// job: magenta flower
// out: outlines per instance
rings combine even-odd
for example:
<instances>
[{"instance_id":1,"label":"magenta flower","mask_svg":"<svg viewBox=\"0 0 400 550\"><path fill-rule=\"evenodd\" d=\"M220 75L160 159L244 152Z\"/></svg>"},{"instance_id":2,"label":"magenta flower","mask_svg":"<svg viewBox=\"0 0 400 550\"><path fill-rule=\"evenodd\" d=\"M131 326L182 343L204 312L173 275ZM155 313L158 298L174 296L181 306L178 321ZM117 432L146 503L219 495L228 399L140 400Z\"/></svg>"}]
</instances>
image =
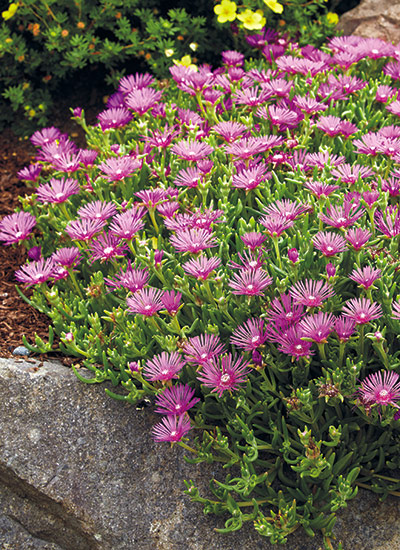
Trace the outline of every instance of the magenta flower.
<instances>
[{"instance_id":1,"label":"magenta flower","mask_svg":"<svg viewBox=\"0 0 400 550\"><path fill-rule=\"evenodd\" d=\"M317 166L321 170L328 166L337 166L341 164L345 161L345 157L341 156L333 155L327 151L322 152L314 153L307 153L307 162L310 167Z\"/></svg>"},{"instance_id":2,"label":"magenta flower","mask_svg":"<svg viewBox=\"0 0 400 550\"><path fill-rule=\"evenodd\" d=\"M109 233L103 233L96 239L92 241L89 247L90 255L89 263L93 263L99 259L102 263L118 257L123 257L124 253L127 249L127 245L121 241L119 237Z\"/></svg>"},{"instance_id":3,"label":"magenta flower","mask_svg":"<svg viewBox=\"0 0 400 550\"><path fill-rule=\"evenodd\" d=\"M376 210L374 219L376 228L388 238L393 238L400 234L400 212L398 206L388 206L384 212Z\"/></svg>"},{"instance_id":4,"label":"magenta flower","mask_svg":"<svg viewBox=\"0 0 400 550\"><path fill-rule=\"evenodd\" d=\"M381 317L383 313L380 305L365 298L353 298L355 299L348 300L343 307L342 310L344 316L353 319L356 323L361 325L366 324L373 320Z\"/></svg>"},{"instance_id":5,"label":"magenta flower","mask_svg":"<svg viewBox=\"0 0 400 550\"><path fill-rule=\"evenodd\" d=\"M372 235L368 230L360 228L356 228L354 229L349 229L345 236L346 241L352 246L354 250L358 251L366 244Z\"/></svg>"},{"instance_id":6,"label":"magenta flower","mask_svg":"<svg viewBox=\"0 0 400 550\"><path fill-rule=\"evenodd\" d=\"M250 361L244 361L243 357L238 357L234 358L230 353L222 357L212 359L210 363L203 364L202 370L197 377L200 382L207 387L212 388L211 392L216 392L220 398L224 391L234 392L239 388L239 384L245 383L249 372L248 366Z\"/></svg>"},{"instance_id":7,"label":"magenta flower","mask_svg":"<svg viewBox=\"0 0 400 550\"><path fill-rule=\"evenodd\" d=\"M238 122L232 121L223 121L212 127L213 130L218 134L226 141L230 144L240 137L247 131L247 127L243 124Z\"/></svg>"},{"instance_id":8,"label":"magenta flower","mask_svg":"<svg viewBox=\"0 0 400 550\"><path fill-rule=\"evenodd\" d=\"M31 136L30 140L32 144L38 147L41 147L46 144L58 140L62 135L61 131L54 127L45 128L37 131Z\"/></svg>"},{"instance_id":9,"label":"magenta flower","mask_svg":"<svg viewBox=\"0 0 400 550\"><path fill-rule=\"evenodd\" d=\"M205 158L213 152L213 148L209 145L203 142L194 141L186 140L182 140L174 145L171 149L171 152L175 154L184 160L191 161L198 161Z\"/></svg>"},{"instance_id":10,"label":"magenta flower","mask_svg":"<svg viewBox=\"0 0 400 550\"><path fill-rule=\"evenodd\" d=\"M394 301L392 304L392 318L399 320L400 320L400 301Z\"/></svg>"},{"instance_id":11,"label":"magenta flower","mask_svg":"<svg viewBox=\"0 0 400 550\"><path fill-rule=\"evenodd\" d=\"M264 213L268 216L280 216L287 219L292 221L298 218L302 214L310 210L310 206L295 202L288 199L282 199L264 207L263 209Z\"/></svg>"},{"instance_id":12,"label":"magenta flower","mask_svg":"<svg viewBox=\"0 0 400 550\"><path fill-rule=\"evenodd\" d=\"M331 313L319 312L318 313L304 317L300 322L298 326L298 331L301 337L309 339L316 343L326 343L328 337L334 328L335 320L334 316Z\"/></svg>"},{"instance_id":13,"label":"magenta flower","mask_svg":"<svg viewBox=\"0 0 400 550\"><path fill-rule=\"evenodd\" d=\"M150 317L154 315L159 311L164 308L164 306L161 299L163 294L162 290L151 287L138 290L134 295L127 298L128 312L136 314L141 314L147 317Z\"/></svg>"},{"instance_id":14,"label":"magenta flower","mask_svg":"<svg viewBox=\"0 0 400 550\"><path fill-rule=\"evenodd\" d=\"M259 232L249 232L242 235L241 234L241 238L245 246L246 246L252 250L254 250L259 247L264 243L267 238L266 236Z\"/></svg>"},{"instance_id":15,"label":"magenta flower","mask_svg":"<svg viewBox=\"0 0 400 550\"><path fill-rule=\"evenodd\" d=\"M231 261L227 264L228 267L236 269L248 271L251 270L256 270L262 268L265 263L263 257L263 252L260 250L257 257L253 256L252 252L245 251L243 255L239 253L238 254L241 263L238 263Z\"/></svg>"},{"instance_id":16,"label":"magenta flower","mask_svg":"<svg viewBox=\"0 0 400 550\"><path fill-rule=\"evenodd\" d=\"M195 167L187 167L189 168L182 169L178 172L174 182L178 187L186 187L193 188L197 187L200 181L201 181L202 175L199 169Z\"/></svg>"},{"instance_id":17,"label":"magenta flower","mask_svg":"<svg viewBox=\"0 0 400 550\"><path fill-rule=\"evenodd\" d=\"M262 345L267 340L266 334L264 331L264 323L262 319L256 318L249 318L246 322L235 329L231 338L230 342L238 347L248 351L254 350Z\"/></svg>"},{"instance_id":18,"label":"magenta flower","mask_svg":"<svg viewBox=\"0 0 400 550\"><path fill-rule=\"evenodd\" d=\"M272 174L266 170L266 166L260 164L253 167L243 169L233 176L232 185L233 187L245 189L247 191L251 190L255 188L261 183L271 178Z\"/></svg>"},{"instance_id":19,"label":"magenta flower","mask_svg":"<svg viewBox=\"0 0 400 550\"><path fill-rule=\"evenodd\" d=\"M213 334L202 334L198 336L189 338L187 342L184 343L183 350L187 362L202 365L207 363L215 357L225 352L225 346L220 341L219 337Z\"/></svg>"},{"instance_id":20,"label":"magenta flower","mask_svg":"<svg viewBox=\"0 0 400 550\"><path fill-rule=\"evenodd\" d=\"M271 105L268 107L268 111L262 107L257 110L256 114L262 118L269 118L272 126L276 126L279 132L285 131L286 129L290 129L295 128L304 117L304 115L300 112L296 112L296 110L292 110L287 108Z\"/></svg>"},{"instance_id":21,"label":"magenta flower","mask_svg":"<svg viewBox=\"0 0 400 550\"><path fill-rule=\"evenodd\" d=\"M296 304L301 304L309 308L320 307L324 301L333 296L334 294L333 288L324 281L315 281L307 278L305 281L299 281L288 291Z\"/></svg>"},{"instance_id":22,"label":"magenta flower","mask_svg":"<svg viewBox=\"0 0 400 550\"><path fill-rule=\"evenodd\" d=\"M124 156L120 157L111 157L99 164L99 167L103 174L105 178L109 181L120 181L129 176L133 175L134 172L142 166L142 161L129 156Z\"/></svg>"},{"instance_id":23,"label":"magenta flower","mask_svg":"<svg viewBox=\"0 0 400 550\"><path fill-rule=\"evenodd\" d=\"M0 240L4 242L5 245L21 242L27 238L36 224L36 219L32 214L22 211L5 216L0 222Z\"/></svg>"},{"instance_id":24,"label":"magenta flower","mask_svg":"<svg viewBox=\"0 0 400 550\"><path fill-rule=\"evenodd\" d=\"M356 323L354 319L342 316L338 316L335 321L334 328L340 342L342 343L347 342L350 338L355 332L356 328Z\"/></svg>"},{"instance_id":25,"label":"magenta flower","mask_svg":"<svg viewBox=\"0 0 400 550\"><path fill-rule=\"evenodd\" d=\"M135 90L145 88L149 86L154 82L154 78L148 73L137 73L133 75L129 75L122 77L119 83L119 91L123 93L123 94L127 94Z\"/></svg>"},{"instance_id":26,"label":"magenta flower","mask_svg":"<svg viewBox=\"0 0 400 550\"><path fill-rule=\"evenodd\" d=\"M39 160L52 163L57 160L61 158L63 154L72 154L77 152L77 148L74 142L70 141L68 137L64 135L60 139L56 141L52 141L41 146L41 148L37 156L37 160Z\"/></svg>"},{"instance_id":27,"label":"magenta flower","mask_svg":"<svg viewBox=\"0 0 400 550\"><path fill-rule=\"evenodd\" d=\"M77 247L63 247L52 254L51 258L55 264L58 264L68 269L75 267L81 263L82 259L82 255Z\"/></svg>"},{"instance_id":28,"label":"magenta flower","mask_svg":"<svg viewBox=\"0 0 400 550\"><path fill-rule=\"evenodd\" d=\"M365 214L365 210L359 206L359 205L349 201L345 201L342 206L336 205L331 205L327 210L326 214L319 214L319 218L325 223L330 226L337 228L348 227L352 225Z\"/></svg>"},{"instance_id":29,"label":"magenta flower","mask_svg":"<svg viewBox=\"0 0 400 550\"><path fill-rule=\"evenodd\" d=\"M272 284L273 280L268 274L267 272L261 269L256 269L254 270L242 270L234 274L232 278L228 283L228 286L233 289L231 293L238 295L243 295L252 296L257 295L262 296L266 287Z\"/></svg>"},{"instance_id":30,"label":"magenta flower","mask_svg":"<svg viewBox=\"0 0 400 550\"><path fill-rule=\"evenodd\" d=\"M361 382L361 386L356 393L361 397L362 401L370 405L375 404L379 406L378 407L392 405L399 408L396 402L400 399L400 385L399 376L395 371L377 372L369 375Z\"/></svg>"},{"instance_id":31,"label":"magenta flower","mask_svg":"<svg viewBox=\"0 0 400 550\"><path fill-rule=\"evenodd\" d=\"M156 188L152 189L147 189L136 192L133 194L137 197L142 201L143 205L149 208L155 208L159 204L167 200L167 193L164 189L160 188Z\"/></svg>"},{"instance_id":32,"label":"magenta flower","mask_svg":"<svg viewBox=\"0 0 400 550\"><path fill-rule=\"evenodd\" d=\"M239 67L243 65L245 56L241 53L233 50L226 50L221 53L222 57L223 63L231 67Z\"/></svg>"},{"instance_id":33,"label":"magenta flower","mask_svg":"<svg viewBox=\"0 0 400 550\"><path fill-rule=\"evenodd\" d=\"M303 318L305 314L303 305L299 304L295 304L290 295L281 294L279 298L274 298L266 312L266 319L270 321L272 326L279 330L284 332L291 326L295 325Z\"/></svg>"},{"instance_id":34,"label":"magenta flower","mask_svg":"<svg viewBox=\"0 0 400 550\"><path fill-rule=\"evenodd\" d=\"M101 231L105 224L106 223L102 220L79 219L81 220L70 221L66 226L65 231L72 240L77 240L88 241L92 239L95 235Z\"/></svg>"},{"instance_id":35,"label":"magenta flower","mask_svg":"<svg viewBox=\"0 0 400 550\"><path fill-rule=\"evenodd\" d=\"M293 101L298 108L306 113L311 114L315 114L320 111L325 111L328 107L327 105L320 102L313 98L309 97L294 96Z\"/></svg>"},{"instance_id":36,"label":"magenta flower","mask_svg":"<svg viewBox=\"0 0 400 550\"><path fill-rule=\"evenodd\" d=\"M65 178L59 179L52 178L49 183L39 185L36 192L38 201L44 203L61 203L66 201L71 196L80 192L79 182L71 178Z\"/></svg>"},{"instance_id":37,"label":"magenta flower","mask_svg":"<svg viewBox=\"0 0 400 550\"><path fill-rule=\"evenodd\" d=\"M67 153L62 152L58 157L52 160L52 166L58 171L71 173L76 171L81 168L81 153L79 152L76 154L71 152Z\"/></svg>"},{"instance_id":38,"label":"magenta flower","mask_svg":"<svg viewBox=\"0 0 400 550\"><path fill-rule=\"evenodd\" d=\"M151 88L143 88L141 89L135 89L127 94L125 98L125 103L127 107L141 116L147 112L159 102L162 96L163 91L157 91Z\"/></svg>"},{"instance_id":39,"label":"magenta flower","mask_svg":"<svg viewBox=\"0 0 400 550\"><path fill-rule=\"evenodd\" d=\"M195 405L200 399L194 397L195 391L186 384L177 384L173 386L165 388L162 393L157 395L155 401L157 406L155 412L169 416L173 416L174 415L179 416L183 414Z\"/></svg>"},{"instance_id":40,"label":"magenta flower","mask_svg":"<svg viewBox=\"0 0 400 550\"><path fill-rule=\"evenodd\" d=\"M96 220L96 219L106 221L110 217L115 215L117 211L115 205L110 202L105 202L97 200L80 207L77 213L81 218L85 218L89 219Z\"/></svg>"},{"instance_id":41,"label":"magenta flower","mask_svg":"<svg viewBox=\"0 0 400 550\"><path fill-rule=\"evenodd\" d=\"M178 252L186 252L197 253L208 248L217 246L217 242L214 236L210 232L205 229L187 229L179 231L170 237L170 242Z\"/></svg>"},{"instance_id":42,"label":"magenta flower","mask_svg":"<svg viewBox=\"0 0 400 550\"><path fill-rule=\"evenodd\" d=\"M356 282L359 285L366 289L370 288L376 280L380 278L381 274L381 269L374 269L369 266L365 266L364 268L360 268L354 269L352 273L349 276L349 278Z\"/></svg>"},{"instance_id":43,"label":"magenta flower","mask_svg":"<svg viewBox=\"0 0 400 550\"><path fill-rule=\"evenodd\" d=\"M294 225L292 220L289 219L285 216L278 214L270 214L262 217L259 221L266 229L269 236L273 238L279 237L282 233Z\"/></svg>"},{"instance_id":44,"label":"magenta flower","mask_svg":"<svg viewBox=\"0 0 400 550\"><path fill-rule=\"evenodd\" d=\"M132 114L124 107L117 107L115 108L111 108L101 112L97 117L99 121L101 129L104 130L122 127L129 123L133 118Z\"/></svg>"},{"instance_id":45,"label":"magenta flower","mask_svg":"<svg viewBox=\"0 0 400 550\"><path fill-rule=\"evenodd\" d=\"M262 88L256 87L252 87L241 89L237 89L232 96L233 102L238 105L245 105L253 107L264 103L270 98L272 94L266 90Z\"/></svg>"},{"instance_id":46,"label":"magenta flower","mask_svg":"<svg viewBox=\"0 0 400 550\"><path fill-rule=\"evenodd\" d=\"M346 240L341 236L337 234L328 231L326 232L318 232L313 239L313 244L316 249L320 250L325 257L329 257L342 252L346 249Z\"/></svg>"},{"instance_id":47,"label":"magenta flower","mask_svg":"<svg viewBox=\"0 0 400 550\"><path fill-rule=\"evenodd\" d=\"M115 274L113 278L105 278L104 280L107 286L114 288L124 288L131 292L136 292L140 290L146 286L148 282L149 278L149 273L147 269L141 269L133 268L129 260L126 269L122 268L120 269L119 273Z\"/></svg>"},{"instance_id":48,"label":"magenta flower","mask_svg":"<svg viewBox=\"0 0 400 550\"><path fill-rule=\"evenodd\" d=\"M42 258L37 261L31 262L24 265L18 270L15 272L15 276L18 281L27 285L28 287L34 285L43 283L50 279L53 275L54 267L55 267L52 259L51 258L47 259Z\"/></svg>"},{"instance_id":49,"label":"magenta flower","mask_svg":"<svg viewBox=\"0 0 400 550\"><path fill-rule=\"evenodd\" d=\"M38 178L43 167L40 163L36 163L23 168L23 169L17 172L18 178L25 181L30 181L35 182Z\"/></svg>"},{"instance_id":50,"label":"magenta flower","mask_svg":"<svg viewBox=\"0 0 400 550\"><path fill-rule=\"evenodd\" d=\"M344 163L339 166L335 167L331 172L332 176L337 179L341 179L342 182L351 184L355 184L359 178L363 179L373 175L373 171L369 167L356 164L352 165Z\"/></svg>"},{"instance_id":51,"label":"magenta flower","mask_svg":"<svg viewBox=\"0 0 400 550\"><path fill-rule=\"evenodd\" d=\"M172 290L170 291L164 291L164 293L161 297L162 304L167 311L170 316L175 316L178 311L181 304L182 293Z\"/></svg>"},{"instance_id":52,"label":"magenta flower","mask_svg":"<svg viewBox=\"0 0 400 550\"><path fill-rule=\"evenodd\" d=\"M180 416L168 416L163 418L161 422L155 425L152 431L154 440L158 442L170 442L172 443L181 441L191 428L191 424L188 415L184 415Z\"/></svg>"},{"instance_id":53,"label":"magenta flower","mask_svg":"<svg viewBox=\"0 0 400 550\"><path fill-rule=\"evenodd\" d=\"M221 262L220 258L214 257L208 258L204 256L200 256L197 258L193 258L188 261L182 265L183 270L189 275L193 276L199 280L205 280L209 277L212 272L220 266Z\"/></svg>"},{"instance_id":54,"label":"magenta flower","mask_svg":"<svg viewBox=\"0 0 400 550\"><path fill-rule=\"evenodd\" d=\"M179 134L179 131L173 127L165 126L163 131L157 129L153 131L149 131L149 136L141 136L141 138L148 143L150 147L155 148L160 148L164 149L168 147L172 142L173 138Z\"/></svg>"},{"instance_id":55,"label":"magenta flower","mask_svg":"<svg viewBox=\"0 0 400 550\"><path fill-rule=\"evenodd\" d=\"M319 199L322 197L326 197L341 188L337 185L332 185L317 181L308 181L304 183L304 187L305 187L311 191L313 195L314 195Z\"/></svg>"},{"instance_id":56,"label":"magenta flower","mask_svg":"<svg viewBox=\"0 0 400 550\"><path fill-rule=\"evenodd\" d=\"M318 120L316 127L331 137L341 134L341 123L344 121L338 117L331 115L326 116L321 116Z\"/></svg>"},{"instance_id":57,"label":"magenta flower","mask_svg":"<svg viewBox=\"0 0 400 550\"><path fill-rule=\"evenodd\" d=\"M266 151L282 143L282 137L272 135L270 136L266 136L243 138L231 144L228 144L225 148L227 154L230 154L237 158L246 159Z\"/></svg>"},{"instance_id":58,"label":"magenta flower","mask_svg":"<svg viewBox=\"0 0 400 550\"><path fill-rule=\"evenodd\" d=\"M382 138L374 134L366 134L360 138L362 139L357 139L353 140L353 144L356 149L357 153L370 155L375 156L380 152L379 150L382 143Z\"/></svg>"},{"instance_id":59,"label":"magenta flower","mask_svg":"<svg viewBox=\"0 0 400 550\"><path fill-rule=\"evenodd\" d=\"M151 361L149 359L143 369L143 376L150 381L164 381L178 378L178 374L182 369L185 363L184 361L178 352L166 353L168 352L162 352L162 353L154 356Z\"/></svg>"},{"instance_id":60,"label":"magenta flower","mask_svg":"<svg viewBox=\"0 0 400 550\"><path fill-rule=\"evenodd\" d=\"M285 354L294 357L292 358L298 360L302 357L309 357L314 354L312 348L312 342L308 342L302 339L295 326L291 326L284 332L270 330L272 331L274 341L278 344L278 350Z\"/></svg>"},{"instance_id":61,"label":"magenta flower","mask_svg":"<svg viewBox=\"0 0 400 550\"><path fill-rule=\"evenodd\" d=\"M141 218L143 217L145 213L143 208L136 208L127 210L114 216L110 225L110 229L112 234L129 241L134 237L136 233L144 227L144 223Z\"/></svg>"}]
</instances>

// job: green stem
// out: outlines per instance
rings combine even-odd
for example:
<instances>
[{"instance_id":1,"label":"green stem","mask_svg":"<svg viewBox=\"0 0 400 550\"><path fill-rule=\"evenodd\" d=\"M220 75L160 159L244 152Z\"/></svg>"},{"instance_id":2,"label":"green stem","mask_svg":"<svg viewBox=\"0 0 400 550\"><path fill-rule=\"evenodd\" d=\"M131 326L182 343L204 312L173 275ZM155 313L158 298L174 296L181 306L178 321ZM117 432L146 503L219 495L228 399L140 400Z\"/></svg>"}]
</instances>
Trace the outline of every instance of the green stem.
<instances>
[{"instance_id":1,"label":"green stem","mask_svg":"<svg viewBox=\"0 0 400 550\"><path fill-rule=\"evenodd\" d=\"M280 269L282 269L282 265L279 248L278 243L278 237L272 237L273 242L277 259L278 263Z\"/></svg>"},{"instance_id":2,"label":"green stem","mask_svg":"<svg viewBox=\"0 0 400 550\"><path fill-rule=\"evenodd\" d=\"M155 218L155 208L153 208L149 207L148 211L152 222L157 234L159 233L159 228Z\"/></svg>"},{"instance_id":3,"label":"green stem","mask_svg":"<svg viewBox=\"0 0 400 550\"><path fill-rule=\"evenodd\" d=\"M68 269L67 270L70 276L70 278L78 294L83 301L84 297L76 279L75 275L72 268Z\"/></svg>"}]
</instances>

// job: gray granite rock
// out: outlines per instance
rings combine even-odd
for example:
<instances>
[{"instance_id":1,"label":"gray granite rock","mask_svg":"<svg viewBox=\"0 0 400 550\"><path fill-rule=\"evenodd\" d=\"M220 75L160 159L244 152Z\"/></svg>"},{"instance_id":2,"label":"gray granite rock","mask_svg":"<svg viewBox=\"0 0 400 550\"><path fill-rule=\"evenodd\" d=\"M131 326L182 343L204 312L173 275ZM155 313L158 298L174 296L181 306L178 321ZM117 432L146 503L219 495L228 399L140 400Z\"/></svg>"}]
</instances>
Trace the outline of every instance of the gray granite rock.
<instances>
[{"instance_id":1,"label":"gray granite rock","mask_svg":"<svg viewBox=\"0 0 400 550\"><path fill-rule=\"evenodd\" d=\"M391 0L361 0L360 4L355 8L343 14L336 29L344 31L345 36L352 34L368 38L380 38L389 42L393 42L397 44L400 40L400 2Z\"/></svg>"},{"instance_id":2,"label":"gray granite rock","mask_svg":"<svg viewBox=\"0 0 400 550\"><path fill-rule=\"evenodd\" d=\"M234 534L220 535L214 531L214 527L223 527L223 518L203 515L200 505L192 504L182 492L184 479L192 479L206 494L209 477L222 478L220 469L212 465L190 465L184 462L182 449L154 443L150 436L151 427L159 418L148 409L140 410L107 397L103 385L86 385L78 381L71 370L57 363L34 364L21 360L0 359L0 432L0 549L7 550L233 550L250 547L254 550L271 550L276 547L258 535L250 524ZM391 498L380 504L374 495L364 492L345 511L340 513L336 531L346 550L393 550L400 547L400 499ZM318 550L323 546L321 538L310 539L298 530L292 535L287 544L281 547L285 550Z\"/></svg>"}]
</instances>

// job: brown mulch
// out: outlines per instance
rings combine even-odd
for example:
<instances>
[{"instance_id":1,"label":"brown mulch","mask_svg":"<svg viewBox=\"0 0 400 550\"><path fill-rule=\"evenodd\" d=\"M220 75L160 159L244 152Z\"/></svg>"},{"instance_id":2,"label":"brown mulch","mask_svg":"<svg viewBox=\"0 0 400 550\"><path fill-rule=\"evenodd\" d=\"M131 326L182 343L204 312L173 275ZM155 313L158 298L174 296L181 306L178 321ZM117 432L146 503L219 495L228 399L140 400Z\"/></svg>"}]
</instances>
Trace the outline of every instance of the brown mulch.
<instances>
[{"instance_id":1,"label":"brown mulch","mask_svg":"<svg viewBox=\"0 0 400 550\"><path fill-rule=\"evenodd\" d=\"M0 357L11 357L14 349L23 344L22 338L24 334L29 342L34 344L34 334L37 333L43 340L48 341L49 319L46 315L40 313L27 304L18 294L15 287L16 281L14 275L15 271L26 261L27 254L22 246L3 246L0 242ZM11 130L7 129L0 136L0 219L13 212L16 207L21 205L18 197L32 193L32 188L25 187L24 183L18 180L17 172L32 162L35 154L35 148L28 139L19 138ZM83 133L76 123L70 120L69 108L78 105L85 107L86 117L89 123L94 123L98 112L104 108L103 97L107 91L105 87L98 90L90 88L88 83L86 89L80 88L79 92L63 98L58 104L58 114L49 125L53 125L68 133L80 146L84 146ZM25 295L30 296L29 289L24 291Z\"/></svg>"}]
</instances>

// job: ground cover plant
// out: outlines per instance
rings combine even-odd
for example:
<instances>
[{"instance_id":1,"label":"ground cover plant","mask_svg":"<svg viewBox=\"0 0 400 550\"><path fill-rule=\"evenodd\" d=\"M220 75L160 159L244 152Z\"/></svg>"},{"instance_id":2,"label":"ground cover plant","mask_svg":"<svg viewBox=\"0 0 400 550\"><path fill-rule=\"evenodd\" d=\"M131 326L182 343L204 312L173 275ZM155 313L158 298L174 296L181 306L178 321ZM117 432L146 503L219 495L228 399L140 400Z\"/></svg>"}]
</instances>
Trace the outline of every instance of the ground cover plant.
<instances>
[{"instance_id":1,"label":"ground cover plant","mask_svg":"<svg viewBox=\"0 0 400 550\"><path fill-rule=\"evenodd\" d=\"M37 337L35 351L51 351L54 332L60 337L60 349L83 360L93 377L88 380L74 369L87 384L110 380L116 388L107 394L130 403L151 399L161 419L152 432L155 440L183 446L190 462L222 462L227 478L210 480L212 498L201 494L189 480L186 493L206 511L227 516L224 532L236 530L250 520L258 532L277 544L300 526L310 535L321 529L327 548L333 548L334 513L356 495L358 487L369 488L383 497L398 494L400 406L399 353L400 301L397 286L399 280L400 102L397 98L400 69L400 48L379 40L354 37L333 38L325 48L301 47L268 30L249 38L249 43L263 50L263 61L246 61L239 51L224 51L222 68L172 66L169 86L160 88L149 73L124 77L94 126L87 126L82 108L72 112L87 134L87 149L78 149L70 138L52 127L36 131L31 140L38 148L36 161L18 174L34 188L34 193L21 199L22 209L0 221L0 237L6 246L27 246L30 260L15 273L20 284L34 288L30 303L53 321L48 343Z\"/></svg>"},{"instance_id":2,"label":"ground cover plant","mask_svg":"<svg viewBox=\"0 0 400 550\"><path fill-rule=\"evenodd\" d=\"M19 134L28 135L39 125L44 125L48 122L54 100L59 92L70 86L70 78L80 79L89 70L93 78L100 74L113 87L123 75L129 74L129 66L151 71L158 78L169 77L168 68L172 62L188 64L199 59L203 62L218 62L221 51L243 41L244 33L263 28L267 19L269 27L282 28L292 36L299 35L300 44L319 44L333 32L337 16L328 13L325 0L292 0L281 3L270 0L249 0L242 6L228 0L216 4L211 0L201 0L194 4L184 0L145 0L106 0L47 2L28 0L22 2L12 2L1 12L0 39L0 129L11 124Z\"/></svg>"}]
</instances>

